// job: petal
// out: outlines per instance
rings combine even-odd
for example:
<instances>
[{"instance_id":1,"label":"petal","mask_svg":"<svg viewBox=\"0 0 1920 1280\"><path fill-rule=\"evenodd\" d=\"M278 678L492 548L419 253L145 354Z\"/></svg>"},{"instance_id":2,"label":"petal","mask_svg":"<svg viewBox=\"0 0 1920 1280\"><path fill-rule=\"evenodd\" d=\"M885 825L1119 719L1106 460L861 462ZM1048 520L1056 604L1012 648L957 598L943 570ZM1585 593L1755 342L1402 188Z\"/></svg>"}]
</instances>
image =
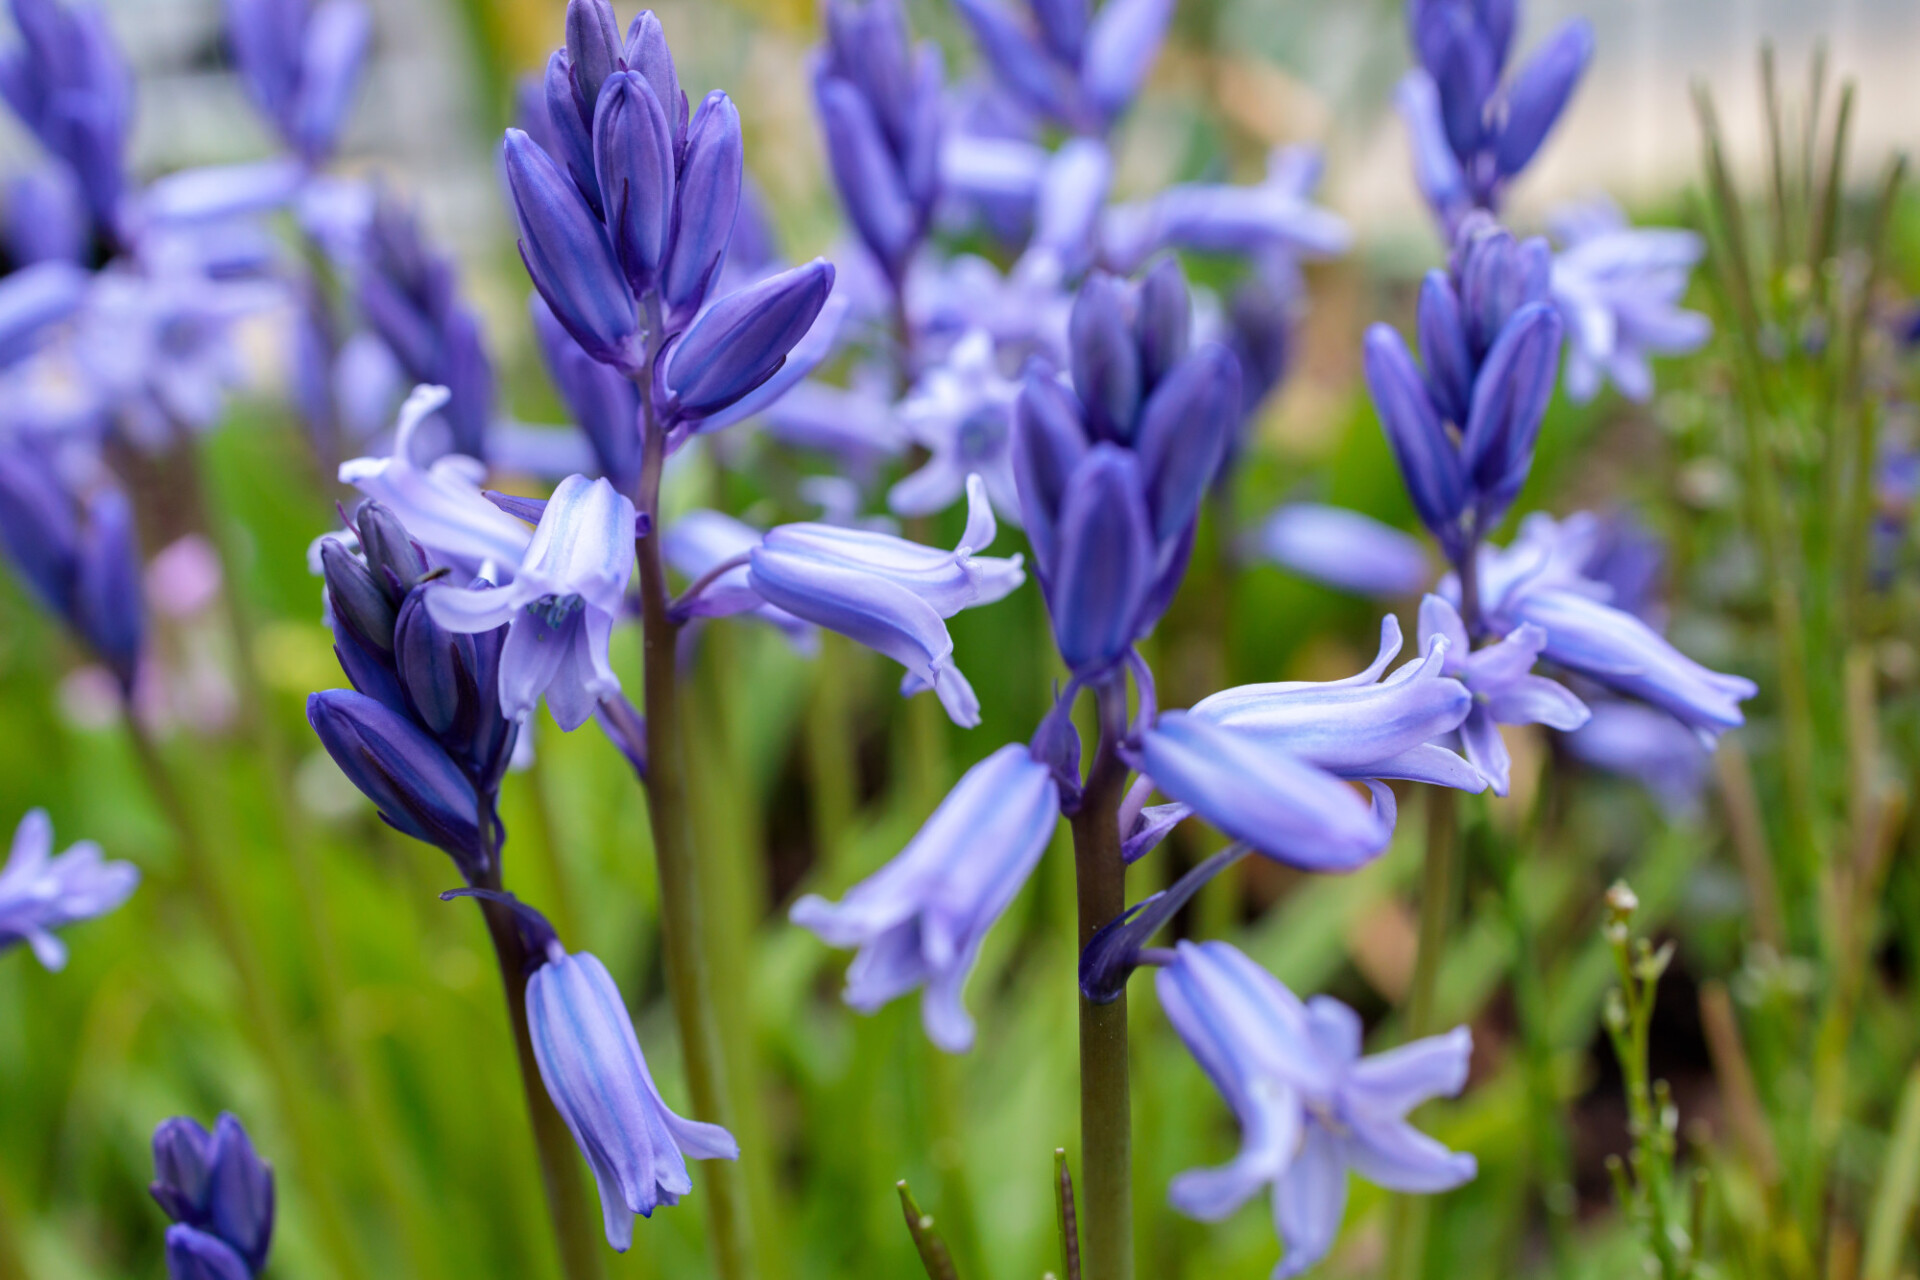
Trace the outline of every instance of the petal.
<instances>
[{"instance_id":1,"label":"petal","mask_svg":"<svg viewBox=\"0 0 1920 1280\"><path fill-rule=\"evenodd\" d=\"M1488 708L1497 722L1509 724L1541 724L1562 731L1578 729L1587 722L1591 714L1585 703L1562 685L1545 677L1529 675L1488 699Z\"/></svg>"},{"instance_id":2,"label":"petal","mask_svg":"<svg viewBox=\"0 0 1920 1280\"><path fill-rule=\"evenodd\" d=\"M1441 1035L1427 1037L1362 1060L1351 1069L1341 1090L1350 1111L1372 1117L1395 1120L1430 1098L1457 1095L1466 1083L1472 1047L1471 1032L1463 1025Z\"/></svg>"},{"instance_id":3,"label":"petal","mask_svg":"<svg viewBox=\"0 0 1920 1280\"><path fill-rule=\"evenodd\" d=\"M1455 1188L1476 1177L1478 1163L1472 1154L1450 1152L1445 1146L1402 1121L1368 1120L1355 1122L1352 1135L1342 1143L1344 1158L1360 1176L1390 1191L1423 1194L1439 1193Z\"/></svg>"},{"instance_id":4,"label":"petal","mask_svg":"<svg viewBox=\"0 0 1920 1280\"><path fill-rule=\"evenodd\" d=\"M1510 755L1498 728L1496 718L1485 705L1476 705L1460 730L1467 758L1485 779L1496 796L1506 797L1510 784Z\"/></svg>"},{"instance_id":5,"label":"petal","mask_svg":"<svg viewBox=\"0 0 1920 1280\"><path fill-rule=\"evenodd\" d=\"M554 628L539 612L523 611L513 620L500 660L500 693L502 712L510 719L523 721L532 714L541 697L549 688L570 650L573 641L572 632L582 621L577 610Z\"/></svg>"},{"instance_id":6,"label":"petal","mask_svg":"<svg viewBox=\"0 0 1920 1280\"><path fill-rule=\"evenodd\" d=\"M1347 1173L1337 1141L1315 1123L1307 1127L1301 1149L1282 1179L1275 1186L1272 1203L1275 1226L1284 1244L1284 1255L1275 1277L1297 1276L1322 1260L1330 1251L1343 1219L1347 1197Z\"/></svg>"}]
</instances>

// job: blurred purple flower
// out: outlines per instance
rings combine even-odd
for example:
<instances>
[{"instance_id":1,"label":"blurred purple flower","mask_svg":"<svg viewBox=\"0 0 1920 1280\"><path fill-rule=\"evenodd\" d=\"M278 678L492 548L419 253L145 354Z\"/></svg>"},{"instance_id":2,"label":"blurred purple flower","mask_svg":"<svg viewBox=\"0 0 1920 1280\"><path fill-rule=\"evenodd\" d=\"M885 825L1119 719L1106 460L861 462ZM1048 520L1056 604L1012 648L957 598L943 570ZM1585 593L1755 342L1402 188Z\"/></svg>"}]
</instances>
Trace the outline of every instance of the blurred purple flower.
<instances>
[{"instance_id":1,"label":"blurred purple flower","mask_svg":"<svg viewBox=\"0 0 1920 1280\"><path fill-rule=\"evenodd\" d=\"M319 165L331 156L358 80L371 35L371 16L365 4L352 0L226 0L228 35L241 78L253 101L279 134L283 142L309 165Z\"/></svg>"},{"instance_id":2,"label":"blurred purple flower","mask_svg":"<svg viewBox=\"0 0 1920 1280\"><path fill-rule=\"evenodd\" d=\"M46 970L57 971L64 967L68 952L51 930L102 915L122 905L140 881L139 870L130 863L104 861L98 844L81 840L57 856L53 854L53 829L45 810L31 809L16 827L7 862L0 869L0 951L25 941Z\"/></svg>"},{"instance_id":3,"label":"blurred purple flower","mask_svg":"<svg viewBox=\"0 0 1920 1280\"><path fill-rule=\"evenodd\" d=\"M1554 230L1563 247L1553 260L1552 292L1564 318L1569 341L1566 380L1568 394L1577 402L1591 401L1607 378L1629 399L1645 402L1654 390L1648 356L1690 354L1710 337L1711 323L1704 315L1680 308L1692 269L1705 253L1702 237L1688 230L1632 227L1615 205L1603 198L1584 205L1563 208L1555 215Z\"/></svg>"},{"instance_id":4,"label":"blurred purple flower","mask_svg":"<svg viewBox=\"0 0 1920 1280\"><path fill-rule=\"evenodd\" d=\"M1310 503L1291 503L1274 510L1258 532L1255 543L1259 553L1301 576L1361 595L1390 598L1415 594L1432 580L1433 573L1425 546L1418 539L1349 508Z\"/></svg>"},{"instance_id":5,"label":"blurred purple flower","mask_svg":"<svg viewBox=\"0 0 1920 1280\"><path fill-rule=\"evenodd\" d=\"M1020 511L1010 453L1013 410L1020 385L1000 372L992 339L984 330L970 330L941 363L926 372L895 412L910 437L930 455L921 468L892 486L887 504L900 516L927 515L943 510L964 495L968 475L980 474L997 513L1016 522Z\"/></svg>"}]
</instances>

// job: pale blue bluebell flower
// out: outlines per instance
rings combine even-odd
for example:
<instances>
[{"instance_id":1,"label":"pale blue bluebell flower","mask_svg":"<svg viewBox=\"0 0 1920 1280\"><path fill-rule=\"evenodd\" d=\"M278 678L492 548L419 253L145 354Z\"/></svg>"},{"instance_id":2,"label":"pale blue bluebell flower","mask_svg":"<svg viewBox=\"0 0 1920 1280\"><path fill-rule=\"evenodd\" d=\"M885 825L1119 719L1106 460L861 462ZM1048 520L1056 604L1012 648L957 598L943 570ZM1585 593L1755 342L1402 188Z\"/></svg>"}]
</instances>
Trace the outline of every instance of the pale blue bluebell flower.
<instances>
[{"instance_id":1,"label":"pale blue bluebell flower","mask_svg":"<svg viewBox=\"0 0 1920 1280\"><path fill-rule=\"evenodd\" d=\"M1275 510L1258 530L1254 544L1261 555L1304 577L1364 596L1392 598L1418 593L1434 579L1426 547L1411 535L1349 508L1315 503L1288 503Z\"/></svg>"},{"instance_id":2,"label":"pale blue bluebell flower","mask_svg":"<svg viewBox=\"0 0 1920 1280\"><path fill-rule=\"evenodd\" d=\"M1191 183L1173 185L1147 199L1108 209L1101 230L1103 258L1113 269L1131 271L1155 253L1168 248L1208 253L1253 255L1276 250L1301 258L1335 256L1348 250L1352 235L1343 218L1311 200L1322 169L1321 152L1314 146L1288 146L1270 151L1266 179L1255 185Z\"/></svg>"},{"instance_id":3,"label":"pale blue bluebell flower","mask_svg":"<svg viewBox=\"0 0 1920 1280\"><path fill-rule=\"evenodd\" d=\"M68 955L64 944L52 933L54 929L102 915L117 908L131 895L140 880L139 870L130 863L104 860L98 844L84 840L55 856L51 821L43 809L32 809L21 819L12 839L8 860L0 870L0 952L24 941L48 971L63 969Z\"/></svg>"},{"instance_id":4,"label":"pale blue bluebell flower","mask_svg":"<svg viewBox=\"0 0 1920 1280\"><path fill-rule=\"evenodd\" d=\"M167 1258L171 1280L248 1280L265 1268L275 1221L275 1187L272 1167L258 1156L245 1129L232 1114L221 1113L211 1134L191 1117L173 1117L159 1124L151 1140L155 1173L150 1193L175 1225L167 1232Z\"/></svg>"},{"instance_id":5,"label":"pale blue bluebell flower","mask_svg":"<svg viewBox=\"0 0 1920 1280\"><path fill-rule=\"evenodd\" d=\"M499 668L499 701L507 717L524 722L543 695L561 727L570 731L590 720L600 700L620 690L620 681L611 668L608 647L613 624L623 611L625 590L635 562L635 514L632 500L616 492L607 480L572 476L563 481L549 500L510 582L494 590L437 585L428 588L427 604L434 620L451 631L473 633L510 625Z\"/></svg>"},{"instance_id":6,"label":"pale blue bluebell flower","mask_svg":"<svg viewBox=\"0 0 1920 1280\"><path fill-rule=\"evenodd\" d=\"M477 460L453 453L426 462L417 456L415 436L449 403L450 393L442 387L419 387L410 395L399 416L391 455L357 458L341 464L338 479L390 508L436 563L462 570L466 575L502 581L517 568L533 537L525 524L501 510L481 495L484 467Z\"/></svg>"},{"instance_id":7,"label":"pale blue bluebell flower","mask_svg":"<svg viewBox=\"0 0 1920 1280\"><path fill-rule=\"evenodd\" d=\"M1057 254L1025 255L1005 274L984 258L962 253L943 263L929 265L923 274L909 282L908 308L917 332L954 341L975 328L988 332L998 349L1016 359L1038 354L1059 368L1068 362L1068 328L1075 295L1067 289Z\"/></svg>"},{"instance_id":8,"label":"pale blue bluebell flower","mask_svg":"<svg viewBox=\"0 0 1920 1280\"><path fill-rule=\"evenodd\" d=\"M100 7L91 4L66 7L57 0L10 0L13 17L23 43L0 56L0 96L47 151L68 165L75 174L96 230L114 244L124 232L125 152L131 126L133 75Z\"/></svg>"},{"instance_id":9,"label":"pale blue bluebell flower","mask_svg":"<svg viewBox=\"0 0 1920 1280\"><path fill-rule=\"evenodd\" d=\"M964 609L998 601L1025 580L1021 558L984 557L974 554L992 543L997 527L983 482L973 477L968 483L968 523L954 552L944 552L880 533L816 523L786 525L773 528L750 554L749 586L762 600L802 619L837 632L890 657L908 669L908 691L931 687L954 722L968 728L979 723L979 703L953 659L953 643L944 621Z\"/></svg>"},{"instance_id":10,"label":"pale blue bluebell flower","mask_svg":"<svg viewBox=\"0 0 1920 1280\"><path fill-rule=\"evenodd\" d=\"M1179 942L1173 960L1156 974L1156 991L1171 1024L1231 1108L1242 1129L1241 1152L1226 1166L1184 1172L1171 1183L1170 1200L1179 1211L1208 1222L1222 1219L1269 1187L1274 1220L1285 1249L1274 1280L1302 1274L1330 1251L1344 1215L1349 1170L1390 1191L1431 1195L1471 1181L1478 1169L1474 1156L1450 1151L1409 1124L1407 1113L1430 1098L1458 1095L1467 1079L1472 1037L1465 1026L1363 1059L1361 1021L1351 1008L1327 996L1303 1001L1233 946L1216 942Z\"/></svg>"},{"instance_id":11,"label":"pale blue bluebell flower","mask_svg":"<svg viewBox=\"0 0 1920 1280\"><path fill-rule=\"evenodd\" d=\"M603 963L589 952L568 953L552 939L527 983L527 1017L535 1056L544 1085L594 1173L600 1195L607 1243L621 1253L632 1246L634 1215L649 1217L657 1206L674 1204L693 1190L686 1159L738 1159L739 1147L731 1133L717 1125L685 1119L668 1108L652 1077L619 989Z\"/></svg>"},{"instance_id":12,"label":"pale blue bluebell flower","mask_svg":"<svg viewBox=\"0 0 1920 1280\"><path fill-rule=\"evenodd\" d=\"M1613 203L1603 198L1557 211L1552 224L1562 248L1553 261L1551 290L1564 318L1569 339L1566 372L1567 393L1577 402L1590 401L1608 379L1629 399L1646 401L1654 390L1648 357L1687 354L1700 348L1711 334L1711 322L1702 314L1681 308L1692 270L1706 252L1703 239L1694 232L1675 228L1634 228Z\"/></svg>"},{"instance_id":13,"label":"pale blue bluebell flower","mask_svg":"<svg viewBox=\"0 0 1920 1280\"><path fill-rule=\"evenodd\" d=\"M949 1053L969 1050L976 1031L961 997L985 936L1020 891L1049 843L1059 818L1059 800L1051 769L1021 744L1010 744L969 769L900 855L833 904L809 893L793 905L791 919L833 946L860 949L847 974L846 1002L865 1013L915 989L922 989L922 1020L930 1040Z\"/></svg>"},{"instance_id":14,"label":"pale blue bluebell flower","mask_svg":"<svg viewBox=\"0 0 1920 1280\"><path fill-rule=\"evenodd\" d=\"M311 165L325 161L333 152L359 77L371 33L371 14L358 0L226 0L228 36L242 80L252 100L278 132L284 144Z\"/></svg>"},{"instance_id":15,"label":"pale blue bluebell flower","mask_svg":"<svg viewBox=\"0 0 1920 1280\"><path fill-rule=\"evenodd\" d=\"M1427 595L1419 611L1419 642L1427 648L1437 635L1447 638L1445 673L1459 680L1473 696L1473 708L1458 729L1467 758L1486 779L1496 796L1508 795L1511 758L1497 726L1539 724L1565 732L1579 729L1590 718L1587 706L1562 684L1531 672L1547 642L1547 633L1534 624L1524 624L1477 651L1471 647L1463 621L1452 604L1441 596Z\"/></svg>"},{"instance_id":16,"label":"pale blue bluebell flower","mask_svg":"<svg viewBox=\"0 0 1920 1280\"><path fill-rule=\"evenodd\" d=\"M1027 12L1015 13L1001 0L960 0L961 14L967 19L985 62L1005 90L1029 110L1075 132L1093 135L1105 133L1132 103L1158 53L1174 8L1171 0L1108 0L1092 13L1091 0L1047 0L1022 6Z\"/></svg>"},{"instance_id":17,"label":"pale blue bluebell flower","mask_svg":"<svg viewBox=\"0 0 1920 1280\"><path fill-rule=\"evenodd\" d=\"M1610 590L1582 574L1598 523L1589 515L1558 522L1543 513L1533 513L1522 522L1520 534L1506 549L1483 547L1478 558L1482 609L1491 634L1504 636L1531 622L1546 634L1540 657L1624 695L1662 709L1693 730L1704 746L1712 747L1720 733L1745 722L1739 704L1757 693L1757 686L1743 677L1715 672L1686 657L1639 617L1604 602ZM1439 592L1457 606L1458 580L1450 575Z\"/></svg>"},{"instance_id":18,"label":"pale blue bluebell flower","mask_svg":"<svg viewBox=\"0 0 1920 1280\"><path fill-rule=\"evenodd\" d=\"M992 339L984 330L974 329L962 337L941 363L926 371L896 410L897 419L912 440L928 452L923 467L896 483L888 493L888 505L901 516L925 515L946 509L964 494L968 475L980 474L996 513L1018 521L1019 501L1012 470L1011 449L1013 406L1019 395L1019 383L1002 373Z\"/></svg>"}]
</instances>

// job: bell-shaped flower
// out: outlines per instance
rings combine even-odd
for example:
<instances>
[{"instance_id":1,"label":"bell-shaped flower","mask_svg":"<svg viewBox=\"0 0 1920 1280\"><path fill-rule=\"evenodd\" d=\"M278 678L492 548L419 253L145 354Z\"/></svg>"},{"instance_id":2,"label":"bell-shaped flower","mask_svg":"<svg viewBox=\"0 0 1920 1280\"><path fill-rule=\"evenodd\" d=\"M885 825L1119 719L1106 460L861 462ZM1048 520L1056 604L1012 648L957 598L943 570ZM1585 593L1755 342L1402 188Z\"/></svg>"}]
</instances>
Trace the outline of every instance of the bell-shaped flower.
<instances>
[{"instance_id":1,"label":"bell-shaped flower","mask_svg":"<svg viewBox=\"0 0 1920 1280\"><path fill-rule=\"evenodd\" d=\"M508 129L504 148L505 168L520 235L520 252L535 286L574 339L594 358L628 372L637 370L639 317L634 300L602 224L574 182L557 168L552 159L520 129Z\"/></svg>"},{"instance_id":2,"label":"bell-shaped flower","mask_svg":"<svg viewBox=\"0 0 1920 1280\"><path fill-rule=\"evenodd\" d=\"M338 479L388 507L416 540L427 550L435 563L495 579L512 572L525 554L532 536L525 526L482 496L480 484L485 469L475 460L451 453L424 465L416 459L416 438L433 415L447 405L451 397L446 388L425 386L416 388L403 406L396 427L393 453L386 457L364 457L341 463Z\"/></svg>"},{"instance_id":3,"label":"bell-shaped flower","mask_svg":"<svg viewBox=\"0 0 1920 1280\"><path fill-rule=\"evenodd\" d=\"M155 1174L150 1193L176 1225L168 1234L168 1258L172 1276L228 1276L230 1257L241 1264L240 1277L256 1276L266 1263L275 1219L275 1187L272 1167L258 1156L242 1124L230 1114L222 1113L211 1133L190 1117L172 1117L158 1125L152 1139ZM175 1266L176 1244L189 1270L183 1272Z\"/></svg>"},{"instance_id":4,"label":"bell-shaped flower","mask_svg":"<svg viewBox=\"0 0 1920 1280\"><path fill-rule=\"evenodd\" d=\"M618 691L621 684L611 668L608 647L613 623L622 611L625 589L634 565L635 514L632 502L603 478L590 481L576 474L563 481L547 504L510 584L492 590L430 585L426 601L434 621L452 631L474 633L510 626L499 662L499 698L506 716L523 722L544 694L557 721L570 732L591 718L601 698Z\"/></svg>"},{"instance_id":5,"label":"bell-shaped flower","mask_svg":"<svg viewBox=\"0 0 1920 1280\"><path fill-rule=\"evenodd\" d=\"M1479 793L1487 782L1468 762L1435 742L1459 728L1472 708L1472 697L1460 682L1443 674L1450 646L1446 640L1433 639L1423 655L1381 679L1402 646L1401 628L1393 614L1382 619L1380 648L1373 664L1350 678L1325 682L1283 682L1238 686L1214 694L1194 706L1188 715L1245 735L1265 750L1284 753L1349 780L1403 779Z\"/></svg>"},{"instance_id":6,"label":"bell-shaped flower","mask_svg":"<svg viewBox=\"0 0 1920 1280\"><path fill-rule=\"evenodd\" d=\"M1478 1171L1474 1156L1452 1152L1413 1127L1406 1118L1411 1109L1434 1097L1458 1095L1467 1078L1472 1039L1465 1026L1363 1059L1360 1018L1342 1002L1321 995L1303 1002L1270 974L1227 943L1179 943L1173 961L1156 974L1156 990L1171 1024L1231 1108L1242 1129L1241 1151L1228 1165L1183 1173L1172 1182L1169 1199L1182 1212L1208 1222L1223 1219L1264 1188L1270 1188L1273 1217L1285 1249L1275 1277L1295 1277L1317 1264L1330 1250L1344 1214L1349 1169L1386 1190L1419 1194L1441 1193L1470 1181Z\"/></svg>"},{"instance_id":7,"label":"bell-shaped flower","mask_svg":"<svg viewBox=\"0 0 1920 1280\"><path fill-rule=\"evenodd\" d=\"M1433 573L1425 546L1418 539L1359 512L1343 507L1304 502L1287 504L1275 510L1259 529L1255 542L1259 554L1304 577L1359 595L1388 599L1415 594L1431 582Z\"/></svg>"},{"instance_id":8,"label":"bell-shaped flower","mask_svg":"<svg viewBox=\"0 0 1920 1280\"><path fill-rule=\"evenodd\" d=\"M662 377L667 396L666 413L677 420L698 420L721 412L771 378L816 322L832 291L836 272L831 263L818 259L725 296L700 315L663 361Z\"/></svg>"},{"instance_id":9,"label":"bell-shaped flower","mask_svg":"<svg viewBox=\"0 0 1920 1280\"><path fill-rule=\"evenodd\" d=\"M1020 387L1000 371L992 337L983 330L971 329L956 343L943 362L926 371L897 410L898 421L929 456L920 468L894 485L887 495L890 508L901 516L928 515L945 509L964 494L968 475L980 474L997 514L1017 521L1020 511L1010 452L1014 406Z\"/></svg>"},{"instance_id":10,"label":"bell-shaped flower","mask_svg":"<svg viewBox=\"0 0 1920 1280\"><path fill-rule=\"evenodd\" d=\"M1458 729L1467 758L1489 783L1496 796L1508 795L1511 758L1497 725L1541 724L1564 732L1579 729L1590 718L1587 706L1563 685L1531 671L1547 642L1546 632L1536 625L1526 623L1478 651L1472 650L1463 621L1452 604L1441 596L1427 595L1419 612L1420 645L1429 649L1437 635L1447 639L1445 673L1459 680L1473 696L1473 708Z\"/></svg>"},{"instance_id":11,"label":"bell-shaped flower","mask_svg":"<svg viewBox=\"0 0 1920 1280\"><path fill-rule=\"evenodd\" d=\"M67 951L51 930L101 915L117 908L130 896L140 880L138 869L129 863L104 861L98 844L83 840L56 856L53 852L53 828L44 810L34 808L23 817L14 834L8 859L0 871L0 952L24 941L44 967L54 972L64 967Z\"/></svg>"},{"instance_id":12,"label":"bell-shaped flower","mask_svg":"<svg viewBox=\"0 0 1920 1280\"><path fill-rule=\"evenodd\" d=\"M686 1159L738 1159L739 1147L733 1136L720 1126L682 1118L667 1107L651 1075L618 987L602 962L590 953L566 953L543 920L533 916L546 944L537 954L542 961L527 980L527 1018L535 1057L545 1087L593 1171L598 1187L608 1245L623 1253L632 1245L635 1214L649 1218L656 1207L675 1204L693 1189ZM531 913L515 904L523 919Z\"/></svg>"},{"instance_id":13,"label":"bell-shaped flower","mask_svg":"<svg viewBox=\"0 0 1920 1280\"><path fill-rule=\"evenodd\" d=\"M846 1002L866 1013L910 991L923 988L922 1019L929 1038L947 1052L964 1052L972 1046L975 1027L962 1002L963 991L986 934L1015 898L1046 848L1059 821L1059 800L1051 769L1021 744L1010 744L969 769L900 855L833 904L811 894L794 903L790 918L834 946L860 949L847 974Z\"/></svg>"},{"instance_id":14,"label":"bell-shaped flower","mask_svg":"<svg viewBox=\"0 0 1920 1280\"><path fill-rule=\"evenodd\" d=\"M1552 225L1563 247L1552 261L1552 293L1566 323L1569 338L1565 385L1576 403L1591 400L1608 379L1628 398L1644 402L1653 392L1649 356L1687 354L1699 348L1712 333L1706 316L1681 308L1691 272L1704 253L1704 240L1692 231L1663 228L1634 228L1614 205L1603 200L1557 210Z\"/></svg>"},{"instance_id":15,"label":"bell-shaped flower","mask_svg":"<svg viewBox=\"0 0 1920 1280\"><path fill-rule=\"evenodd\" d=\"M966 608L992 603L1013 591L1025 578L1020 558L977 557L973 552L991 544L997 528L983 482L969 478L969 521L957 548L945 553L878 532L814 523L780 526L771 531L751 553L748 584L763 600L797 617L837 632L902 663L915 687L932 687L954 722L968 728L978 723L979 709L971 688L952 660L953 645L944 620Z\"/></svg>"},{"instance_id":16,"label":"bell-shaped flower","mask_svg":"<svg viewBox=\"0 0 1920 1280\"><path fill-rule=\"evenodd\" d=\"M697 312L718 279L738 215L744 178L744 147L738 110L726 94L716 89L702 103L686 129L677 185L676 229L661 282L661 292L672 319L685 320Z\"/></svg>"}]
</instances>

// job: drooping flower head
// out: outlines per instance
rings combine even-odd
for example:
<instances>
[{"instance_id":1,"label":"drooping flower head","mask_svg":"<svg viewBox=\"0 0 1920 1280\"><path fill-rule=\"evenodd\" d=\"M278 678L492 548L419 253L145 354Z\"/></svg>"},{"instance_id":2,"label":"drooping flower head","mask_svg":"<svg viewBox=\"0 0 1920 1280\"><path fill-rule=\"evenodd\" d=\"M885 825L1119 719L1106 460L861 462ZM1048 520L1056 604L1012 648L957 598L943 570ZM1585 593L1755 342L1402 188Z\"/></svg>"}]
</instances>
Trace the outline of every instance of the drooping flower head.
<instances>
[{"instance_id":1,"label":"drooping flower head","mask_svg":"<svg viewBox=\"0 0 1920 1280\"><path fill-rule=\"evenodd\" d=\"M53 854L53 828L44 810L29 810L16 829L7 862L0 869L0 952L24 941L46 969L56 971L65 966L66 947L51 931L56 928L102 915L118 907L131 895L139 880L139 870L129 863L104 861L97 843L82 840L57 856Z\"/></svg>"},{"instance_id":2,"label":"drooping flower head","mask_svg":"<svg viewBox=\"0 0 1920 1280\"><path fill-rule=\"evenodd\" d=\"M1185 1214L1207 1221L1222 1220L1263 1189L1270 1189L1274 1221L1285 1249L1275 1277L1298 1276L1327 1256L1342 1220L1349 1170L1388 1190L1420 1194L1448 1191L1475 1177L1475 1157L1450 1151L1409 1124L1408 1111L1433 1097L1458 1095L1466 1080L1472 1039L1465 1027L1370 1057L1361 1057L1362 1026L1351 1008L1327 996L1303 1001L1238 950L1223 942L1181 942L1173 959L1156 976L1156 989L1169 1021L1234 1112L1242 1131L1242 1149L1229 1165L1181 1173L1169 1189L1173 1205Z\"/></svg>"},{"instance_id":3,"label":"drooping flower head","mask_svg":"<svg viewBox=\"0 0 1920 1280\"><path fill-rule=\"evenodd\" d=\"M250 1280L265 1268L276 1214L273 1168L258 1156L245 1129L234 1116L222 1112L211 1134L192 1117L171 1117L156 1128L152 1141L155 1177L149 1190L174 1224L167 1232L167 1259L171 1280Z\"/></svg>"}]
</instances>

